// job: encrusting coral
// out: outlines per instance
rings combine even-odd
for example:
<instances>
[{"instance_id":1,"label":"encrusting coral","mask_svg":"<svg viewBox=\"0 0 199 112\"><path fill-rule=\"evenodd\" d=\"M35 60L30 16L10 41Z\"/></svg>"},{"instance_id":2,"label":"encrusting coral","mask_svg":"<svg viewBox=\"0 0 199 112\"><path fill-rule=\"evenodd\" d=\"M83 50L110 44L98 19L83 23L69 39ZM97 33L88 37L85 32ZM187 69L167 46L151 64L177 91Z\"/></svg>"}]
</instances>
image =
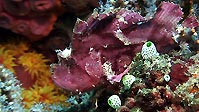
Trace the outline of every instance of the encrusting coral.
<instances>
[{"instance_id":1,"label":"encrusting coral","mask_svg":"<svg viewBox=\"0 0 199 112\"><path fill-rule=\"evenodd\" d=\"M55 22L59 13L57 13L61 8L61 0L25 0L27 1L20 0L16 1L10 0L1 0L0 3L1 10L0 11L0 20L1 22L0 27L1 27L12 30L13 32L21 34L27 37L31 40L36 41L34 40L38 40L48 35L52 29Z\"/></svg>"}]
</instances>

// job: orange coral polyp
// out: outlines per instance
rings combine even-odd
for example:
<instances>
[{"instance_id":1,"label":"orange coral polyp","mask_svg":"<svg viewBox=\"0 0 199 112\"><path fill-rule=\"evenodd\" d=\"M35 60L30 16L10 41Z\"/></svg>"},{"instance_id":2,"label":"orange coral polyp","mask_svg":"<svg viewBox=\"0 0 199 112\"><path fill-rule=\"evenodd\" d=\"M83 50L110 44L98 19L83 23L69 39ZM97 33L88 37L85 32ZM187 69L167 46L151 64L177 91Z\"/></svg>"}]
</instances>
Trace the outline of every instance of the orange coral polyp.
<instances>
[{"instance_id":1,"label":"orange coral polyp","mask_svg":"<svg viewBox=\"0 0 199 112\"><path fill-rule=\"evenodd\" d=\"M23 94L25 106L26 108L30 108L34 103L44 103L49 104L60 103L64 103L66 99L66 97L63 93L59 93L57 90L57 89L54 85L50 84L45 86L41 87L43 86L34 85L31 89L27 90L23 90Z\"/></svg>"},{"instance_id":2,"label":"orange coral polyp","mask_svg":"<svg viewBox=\"0 0 199 112\"><path fill-rule=\"evenodd\" d=\"M29 46L27 42L23 42L15 43L17 42L12 42L8 44L6 44L3 46L11 51L10 54L11 52L11 54L16 56L21 55L26 52L29 48Z\"/></svg>"},{"instance_id":3,"label":"orange coral polyp","mask_svg":"<svg viewBox=\"0 0 199 112\"><path fill-rule=\"evenodd\" d=\"M57 103L62 104L66 104L65 101L67 97L66 96L66 95L61 92L53 83L50 76L51 76L50 68L48 64L47 63L49 60L44 57L44 55L31 51L33 52L28 51L30 50L27 42L25 42L13 43L15 42L3 45L0 45L0 64L4 64L4 66L16 73L16 76L21 76L23 77L22 78L18 77L22 83L23 78L25 79L23 80L28 80L30 83L30 80L24 77L21 75L24 73L27 77L27 75L31 75L31 78L36 80L32 86L28 89L24 88L22 91L23 102L25 106L26 110L32 107L35 103L40 103L53 104ZM22 70L21 73L17 71ZM25 72L22 71L27 71Z\"/></svg>"},{"instance_id":4,"label":"orange coral polyp","mask_svg":"<svg viewBox=\"0 0 199 112\"><path fill-rule=\"evenodd\" d=\"M28 52L30 53L25 53L25 54L19 57L18 62L20 64L24 67L26 71L30 73L32 78L38 78L41 74L45 74L47 70L48 72L49 70L49 68L47 64L45 64L49 61L41 54L40 54L33 52Z\"/></svg>"},{"instance_id":5,"label":"orange coral polyp","mask_svg":"<svg viewBox=\"0 0 199 112\"><path fill-rule=\"evenodd\" d=\"M17 65L14 63L15 58L14 57L11 53L11 51L6 49L5 47L1 46L0 47L0 64L3 64L6 68L10 69L13 73L14 71L13 67Z\"/></svg>"}]
</instances>

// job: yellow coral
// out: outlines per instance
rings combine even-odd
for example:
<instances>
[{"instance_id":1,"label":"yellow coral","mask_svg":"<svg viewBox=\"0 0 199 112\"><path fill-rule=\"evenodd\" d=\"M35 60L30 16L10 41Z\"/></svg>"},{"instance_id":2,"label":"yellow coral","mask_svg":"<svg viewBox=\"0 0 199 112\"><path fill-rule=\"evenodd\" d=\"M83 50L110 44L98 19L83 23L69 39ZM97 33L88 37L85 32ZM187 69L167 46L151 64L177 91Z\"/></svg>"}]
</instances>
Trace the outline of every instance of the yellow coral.
<instances>
[{"instance_id":1,"label":"yellow coral","mask_svg":"<svg viewBox=\"0 0 199 112\"><path fill-rule=\"evenodd\" d=\"M46 63L50 61L47 59L41 54L34 52L28 52L29 48L28 43L24 42L19 42L18 44L14 43L4 44L6 45L0 45L0 64L4 64L5 66L13 71L14 71L13 66L22 66L24 67L26 71L30 73L32 78L36 79L36 81L34 85L29 89L23 89L22 91L23 101L25 105L26 109L32 107L35 103L39 103L54 104L59 103L66 104L65 102L66 98L67 98L65 94L58 89L53 83L51 77L50 68L48 64Z\"/></svg>"},{"instance_id":2,"label":"yellow coral","mask_svg":"<svg viewBox=\"0 0 199 112\"><path fill-rule=\"evenodd\" d=\"M43 86L51 84L53 84L53 82L50 76L46 76L44 75L42 76L36 80L35 84L37 84L39 86Z\"/></svg>"},{"instance_id":3,"label":"yellow coral","mask_svg":"<svg viewBox=\"0 0 199 112\"><path fill-rule=\"evenodd\" d=\"M40 54L33 52L28 52L30 53L25 53L21 56L19 57L18 62L20 64L24 67L26 71L30 73L32 78L39 78L39 77L41 74L45 74L47 70L48 72L49 70L49 68L47 64L46 63L50 60L45 59L45 57L41 54Z\"/></svg>"},{"instance_id":4,"label":"yellow coral","mask_svg":"<svg viewBox=\"0 0 199 112\"><path fill-rule=\"evenodd\" d=\"M62 92L58 87L56 87L52 81L51 77L50 76L50 71L49 71L44 75L43 75L39 78L38 78L32 88L28 90L27 89L23 90L22 95L23 93L24 103L26 108L30 108L33 104L38 103L54 104L58 103L62 103L66 105L67 105L65 101L66 101L67 95Z\"/></svg>"},{"instance_id":5,"label":"yellow coral","mask_svg":"<svg viewBox=\"0 0 199 112\"><path fill-rule=\"evenodd\" d=\"M24 53L25 53L25 50L26 52L29 48L28 44L25 42L21 42L17 43L15 42L11 42L11 43L0 45L0 64L4 64L5 67L9 69L13 72L15 72L13 66L17 66L18 65L14 62L18 56Z\"/></svg>"},{"instance_id":6,"label":"yellow coral","mask_svg":"<svg viewBox=\"0 0 199 112\"><path fill-rule=\"evenodd\" d=\"M30 108L34 103L42 103L49 104L64 103L66 99L66 96L62 93L58 92L54 85L50 85L52 84L48 85L47 85L43 87L36 85L34 85L31 89L27 90L23 90L22 94L24 99L23 102L24 100L25 106L26 108Z\"/></svg>"},{"instance_id":7,"label":"yellow coral","mask_svg":"<svg viewBox=\"0 0 199 112\"><path fill-rule=\"evenodd\" d=\"M26 52L29 48L29 46L27 42L24 42L22 41L18 43L14 42L9 43L4 45L5 48L10 50L12 52L9 52L16 56L20 55L24 53L25 53L25 50Z\"/></svg>"},{"instance_id":8,"label":"yellow coral","mask_svg":"<svg viewBox=\"0 0 199 112\"><path fill-rule=\"evenodd\" d=\"M32 97L35 95L36 91L26 90L24 89L22 92L23 102L25 106L25 108L29 108L32 107L33 104L35 104L35 99L34 98L36 97Z\"/></svg>"},{"instance_id":9,"label":"yellow coral","mask_svg":"<svg viewBox=\"0 0 199 112\"><path fill-rule=\"evenodd\" d=\"M10 50L6 50L5 47L1 46L0 47L0 64L2 64L7 68L11 70L13 73L14 71L13 67L17 65L14 63L15 57L14 59L14 55L12 55Z\"/></svg>"}]
</instances>

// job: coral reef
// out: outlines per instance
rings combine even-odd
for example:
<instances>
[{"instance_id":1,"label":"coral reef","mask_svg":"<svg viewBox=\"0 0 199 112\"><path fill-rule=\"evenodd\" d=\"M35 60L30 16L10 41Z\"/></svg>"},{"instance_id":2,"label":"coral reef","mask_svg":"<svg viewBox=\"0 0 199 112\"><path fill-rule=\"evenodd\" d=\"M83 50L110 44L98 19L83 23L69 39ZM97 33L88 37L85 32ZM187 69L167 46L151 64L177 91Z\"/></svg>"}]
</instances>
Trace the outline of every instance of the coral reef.
<instances>
[{"instance_id":1,"label":"coral reef","mask_svg":"<svg viewBox=\"0 0 199 112\"><path fill-rule=\"evenodd\" d=\"M0 86L0 111L11 112L9 111L54 112L148 112L199 112L199 25L198 0L0 0Z\"/></svg>"}]
</instances>

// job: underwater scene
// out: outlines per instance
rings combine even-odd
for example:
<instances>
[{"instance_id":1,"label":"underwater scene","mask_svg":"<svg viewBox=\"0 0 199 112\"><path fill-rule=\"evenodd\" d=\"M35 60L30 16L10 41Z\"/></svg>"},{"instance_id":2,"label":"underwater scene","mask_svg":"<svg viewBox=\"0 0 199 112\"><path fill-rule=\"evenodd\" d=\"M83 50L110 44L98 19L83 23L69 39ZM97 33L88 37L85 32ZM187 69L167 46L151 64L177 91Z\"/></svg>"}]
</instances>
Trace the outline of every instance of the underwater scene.
<instances>
[{"instance_id":1,"label":"underwater scene","mask_svg":"<svg viewBox=\"0 0 199 112\"><path fill-rule=\"evenodd\" d=\"M0 0L0 112L199 112L199 0Z\"/></svg>"}]
</instances>

